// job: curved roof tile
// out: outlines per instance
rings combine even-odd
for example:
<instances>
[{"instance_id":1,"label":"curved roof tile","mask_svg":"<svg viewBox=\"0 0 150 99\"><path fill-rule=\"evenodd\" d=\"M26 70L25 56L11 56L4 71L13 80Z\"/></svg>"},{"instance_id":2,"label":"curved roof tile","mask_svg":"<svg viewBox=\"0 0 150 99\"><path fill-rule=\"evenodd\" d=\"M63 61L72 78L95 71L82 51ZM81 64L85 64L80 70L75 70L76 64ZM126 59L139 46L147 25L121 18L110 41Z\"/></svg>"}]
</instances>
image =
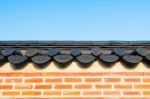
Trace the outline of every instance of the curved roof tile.
<instances>
[{"instance_id":1,"label":"curved roof tile","mask_svg":"<svg viewBox=\"0 0 150 99\"><path fill-rule=\"evenodd\" d=\"M36 55L30 59L36 64L41 65L39 64L44 64L50 61L51 59L52 58L47 55Z\"/></svg>"},{"instance_id":2,"label":"curved roof tile","mask_svg":"<svg viewBox=\"0 0 150 99\"><path fill-rule=\"evenodd\" d=\"M78 61L78 62L86 65L87 64L91 63L95 60L99 61L99 60L104 62L107 63L114 63L118 61L122 61L129 64L137 64L140 62L146 62L150 63L150 42L47 42L20 42L2 42L1 40L0 45L0 64L4 63L5 62L9 62L14 65L19 65L24 63L25 62L32 62L35 64L40 65L54 61L61 64L66 64L72 61ZM64 52L65 53L60 53L60 52Z\"/></svg>"},{"instance_id":3,"label":"curved roof tile","mask_svg":"<svg viewBox=\"0 0 150 99\"><path fill-rule=\"evenodd\" d=\"M69 62L74 58L70 55L58 55L54 56L54 59L56 62L64 64Z\"/></svg>"},{"instance_id":4,"label":"curved roof tile","mask_svg":"<svg viewBox=\"0 0 150 99\"><path fill-rule=\"evenodd\" d=\"M16 65L24 63L26 60L27 62L27 57L26 56L16 55L12 55L8 57L8 60L11 64Z\"/></svg>"},{"instance_id":5,"label":"curved roof tile","mask_svg":"<svg viewBox=\"0 0 150 99\"><path fill-rule=\"evenodd\" d=\"M109 63L113 63L117 61L119 58L117 55L101 55L100 58L103 62Z\"/></svg>"},{"instance_id":6,"label":"curved roof tile","mask_svg":"<svg viewBox=\"0 0 150 99\"><path fill-rule=\"evenodd\" d=\"M81 55L77 57L77 59L80 63L87 64L88 64L94 61L95 59L95 57L91 55Z\"/></svg>"},{"instance_id":7,"label":"curved roof tile","mask_svg":"<svg viewBox=\"0 0 150 99\"><path fill-rule=\"evenodd\" d=\"M136 64L142 61L142 57L138 55L124 55L122 59L126 62L128 63L135 64Z\"/></svg>"}]
</instances>

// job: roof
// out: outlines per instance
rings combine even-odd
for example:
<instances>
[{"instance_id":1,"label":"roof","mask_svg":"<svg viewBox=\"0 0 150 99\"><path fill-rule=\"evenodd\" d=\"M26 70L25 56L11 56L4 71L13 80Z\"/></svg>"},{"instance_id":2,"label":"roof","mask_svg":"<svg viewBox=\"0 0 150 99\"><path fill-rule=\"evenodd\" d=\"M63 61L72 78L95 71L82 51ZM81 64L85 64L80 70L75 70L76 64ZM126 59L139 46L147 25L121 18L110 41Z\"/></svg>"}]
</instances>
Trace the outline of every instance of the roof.
<instances>
[{"instance_id":1,"label":"roof","mask_svg":"<svg viewBox=\"0 0 150 99\"><path fill-rule=\"evenodd\" d=\"M26 63L32 63L36 66L40 68L44 68L49 63L53 61L60 65L60 68L63 68L73 61L75 61L79 63L83 67L87 68L92 62L97 61L102 62L105 66L109 67L119 61L125 65L129 68L135 68L138 63L143 62L147 64L150 64L150 41L0 41L0 64L2 65L8 62L15 68L19 69L22 68L28 64Z\"/></svg>"}]
</instances>

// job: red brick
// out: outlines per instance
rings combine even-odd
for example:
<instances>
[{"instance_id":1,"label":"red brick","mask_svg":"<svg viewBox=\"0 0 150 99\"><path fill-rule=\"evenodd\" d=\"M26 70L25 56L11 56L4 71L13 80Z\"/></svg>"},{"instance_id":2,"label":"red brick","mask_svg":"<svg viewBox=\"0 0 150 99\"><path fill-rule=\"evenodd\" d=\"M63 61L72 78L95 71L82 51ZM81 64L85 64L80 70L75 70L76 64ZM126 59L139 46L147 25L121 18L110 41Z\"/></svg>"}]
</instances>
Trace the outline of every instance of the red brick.
<instances>
[{"instance_id":1,"label":"red brick","mask_svg":"<svg viewBox=\"0 0 150 99\"><path fill-rule=\"evenodd\" d=\"M35 85L35 89L51 89L53 87L50 85Z\"/></svg>"},{"instance_id":2,"label":"red brick","mask_svg":"<svg viewBox=\"0 0 150 99\"><path fill-rule=\"evenodd\" d=\"M126 95L141 95L139 91L124 91L123 94Z\"/></svg>"},{"instance_id":3,"label":"red brick","mask_svg":"<svg viewBox=\"0 0 150 99\"><path fill-rule=\"evenodd\" d=\"M6 72L2 72L1 71L0 76L8 76L8 73Z\"/></svg>"},{"instance_id":4,"label":"red brick","mask_svg":"<svg viewBox=\"0 0 150 99\"><path fill-rule=\"evenodd\" d=\"M12 77L17 77L24 76L24 73L22 72L11 72L7 74L7 76Z\"/></svg>"},{"instance_id":5,"label":"red brick","mask_svg":"<svg viewBox=\"0 0 150 99\"><path fill-rule=\"evenodd\" d=\"M16 85L15 88L17 90L23 90L32 89L32 85Z\"/></svg>"},{"instance_id":6,"label":"red brick","mask_svg":"<svg viewBox=\"0 0 150 99\"><path fill-rule=\"evenodd\" d=\"M82 94L79 92L81 91L65 91L64 90L63 95L69 95L74 96Z\"/></svg>"},{"instance_id":7,"label":"red brick","mask_svg":"<svg viewBox=\"0 0 150 99\"><path fill-rule=\"evenodd\" d=\"M72 72L54 72L48 73L50 72L45 72L40 75L45 76L64 76L62 77L67 76L98 76L99 75L100 77L101 73L97 72L96 73L94 72L95 73L91 72L76 72L78 73Z\"/></svg>"},{"instance_id":8,"label":"red brick","mask_svg":"<svg viewBox=\"0 0 150 99\"><path fill-rule=\"evenodd\" d=\"M62 82L62 78L49 78L45 80L45 82L50 83L58 83Z\"/></svg>"},{"instance_id":9,"label":"red brick","mask_svg":"<svg viewBox=\"0 0 150 99\"><path fill-rule=\"evenodd\" d=\"M101 76L126 76L126 72L101 72Z\"/></svg>"},{"instance_id":10,"label":"red brick","mask_svg":"<svg viewBox=\"0 0 150 99\"><path fill-rule=\"evenodd\" d=\"M41 73L39 72L32 73L28 72L26 72L25 71L24 76L30 77L41 76Z\"/></svg>"},{"instance_id":11,"label":"red brick","mask_svg":"<svg viewBox=\"0 0 150 99\"><path fill-rule=\"evenodd\" d=\"M72 89L72 85L66 84L62 84L60 85L55 85L54 88L57 89Z\"/></svg>"},{"instance_id":12,"label":"red brick","mask_svg":"<svg viewBox=\"0 0 150 99\"><path fill-rule=\"evenodd\" d=\"M150 76L150 73L148 72L144 72L144 76Z\"/></svg>"},{"instance_id":13,"label":"red brick","mask_svg":"<svg viewBox=\"0 0 150 99\"><path fill-rule=\"evenodd\" d=\"M29 78L31 79L26 79L25 82L28 83L42 83L43 81L43 79L41 78Z\"/></svg>"},{"instance_id":14,"label":"red brick","mask_svg":"<svg viewBox=\"0 0 150 99\"><path fill-rule=\"evenodd\" d=\"M106 95L113 95L118 96L122 93L119 91L103 91L103 94Z\"/></svg>"},{"instance_id":15,"label":"red brick","mask_svg":"<svg viewBox=\"0 0 150 99\"><path fill-rule=\"evenodd\" d=\"M150 89L150 84L137 84L139 85L134 85L135 89Z\"/></svg>"},{"instance_id":16,"label":"red brick","mask_svg":"<svg viewBox=\"0 0 150 99\"><path fill-rule=\"evenodd\" d=\"M4 82L3 81L3 79L0 79L0 83Z\"/></svg>"},{"instance_id":17,"label":"red brick","mask_svg":"<svg viewBox=\"0 0 150 99\"><path fill-rule=\"evenodd\" d=\"M118 84L113 86L117 89L131 89L132 87L131 83L130 85L128 84L129 85L125 84Z\"/></svg>"},{"instance_id":18,"label":"red brick","mask_svg":"<svg viewBox=\"0 0 150 99\"><path fill-rule=\"evenodd\" d=\"M65 78L64 81L67 82L75 83L76 82L81 82L81 78Z\"/></svg>"},{"instance_id":19,"label":"red brick","mask_svg":"<svg viewBox=\"0 0 150 99\"><path fill-rule=\"evenodd\" d=\"M129 76L143 76L145 74L142 72L127 72L126 75Z\"/></svg>"},{"instance_id":20,"label":"red brick","mask_svg":"<svg viewBox=\"0 0 150 99\"><path fill-rule=\"evenodd\" d=\"M5 96L19 96L20 94L20 92L12 91L6 91L2 92L2 95Z\"/></svg>"},{"instance_id":21,"label":"red brick","mask_svg":"<svg viewBox=\"0 0 150 99\"><path fill-rule=\"evenodd\" d=\"M124 81L127 82L140 82L140 78L124 78Z\"/></svg>"},{"instance_id":22,"label":"red brick","mask_svg":"<svg viewBox=\"0 0 150 99\"><path fill-rule=\"evenodd\" d=\"M90 84L76 84L75 87L75 89L91 89L92 87L92 85Z\"/></svg>"},{"instance_id":23,"label":"red brick","mask_svg":"<svg viewBox=\"0 0 150 99\"><path fill-rule=\"evenodd\" d=\"M4 89L8 90L6 89L12 89L12 85L0 85L0 89L6 90Z\"/></svg>"},{"instance_id":24,"label":"red brick","mask_svg":"<svg viewBox=\"0 0 150 99\"><path fill-rule=\"evenodd\" d=\"M61 91L46 91L42 93L44 94L42 95L48 95L53 96L54 95L58 96L61 95Z\"/></svg>"},{"instance_id":25,"label":"red brick","mask_svg":"<svg viewBox=\"0 0 150 99\"><path fill-rule=\"evenodd\" d=\"M85 78L85 82L88 82L86 83L91 82L101 82L101 79L99 78Z\"/></svg>"},{"instance_id":26,"label":"red brick","mask_svg":"<svg viewBox=\"0 0 150 99\"><path fill-rule=\"evenodd\" d=\"M150 96L150 91L143 91L143 95L146 95ZM148 97L148 99L149 99L149 98Z\"/></svg>"},{"instance_id":27,"label":"red brick","mask_svg":"<svg viewBox=\"0 0 150 99\"><path fill-rule=\"evenodd\" d=\"M89 95L91 96L92 95L101 95L101 91L83 91L83 95L86 95L84 96Z\"/></svg>"},{"instance_id":28,"label":"red brick","mask_svg":"<svg viewBox=\"0 0 150 99\"><path fill-rule=\"evenodd\" d=\"M96 89L111 89L112 87L112 85L110 84L97 84L95 85Z\"/></svg>"},{"instance_id":29,"label":"red brick","mask_svg":"<svg viewBox=\"0 0 150 99\"><path fill-rule=\"evenodd\" d=\"M15 78L11 79L5 79L5 82L8 83L21 83L22 81L22 79L20 78Z\"/></svg>"},{"instance_id":30,"label":"red brick","mask_svg":"<svg viewBox=\"0 0 150 99\"><path fill-rule=\"evenodd\" d=\"M24 96L34 96L41 95L41 91L23 91L22 94Z\"/></svg>"},{"instance_id":31,"label":"red brick","mask_svg":"<svg viewBox=\"0 0 150 99\"><path fill-rule=\"evenodd\" d=\"M149 83L150 82L150 78L143 78L143 82L145 83Z\"/></svg>"},{"instance_id":32,"label":"red brick","mask_svg":"<svg viewBox=\"0 0 150 99\"><path fill-rule=\"evenodd\" d=\"M119 78L104 78L104 82L120 82L122 80Z\"/></svg>"}]
</instances>

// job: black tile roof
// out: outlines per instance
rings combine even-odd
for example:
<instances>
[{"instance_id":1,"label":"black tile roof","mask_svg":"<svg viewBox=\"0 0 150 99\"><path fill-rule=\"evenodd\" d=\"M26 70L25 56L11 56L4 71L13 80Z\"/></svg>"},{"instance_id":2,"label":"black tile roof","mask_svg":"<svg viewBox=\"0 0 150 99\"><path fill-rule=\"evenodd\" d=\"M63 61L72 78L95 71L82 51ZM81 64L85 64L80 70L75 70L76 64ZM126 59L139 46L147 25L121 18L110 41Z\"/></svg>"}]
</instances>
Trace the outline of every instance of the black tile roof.
<instances>
[{"instance_id":1,"label":"black tile roof","mask_svg":"<svg viewBox=\"0 0 150 99\"><path fill-rule=\"evenodd\" d=\"M10 62L13 67L16 68L23 68L27 63L31 62L36 66L40 68L44 68L49 63L52 61L56 62L56 63L60 64L60 67L65 67L67 64L73 62L71 61L76 61L84 67L86 67L94 61L97 60L101 62L107 67L112 66L115 62L119 61L125 65L130 68L136 67L136 66L139 62L143 62L149 65L150 63L150 41L0 41L0 64L2 65L7 62Z\"/></svg>"}]
</instances>

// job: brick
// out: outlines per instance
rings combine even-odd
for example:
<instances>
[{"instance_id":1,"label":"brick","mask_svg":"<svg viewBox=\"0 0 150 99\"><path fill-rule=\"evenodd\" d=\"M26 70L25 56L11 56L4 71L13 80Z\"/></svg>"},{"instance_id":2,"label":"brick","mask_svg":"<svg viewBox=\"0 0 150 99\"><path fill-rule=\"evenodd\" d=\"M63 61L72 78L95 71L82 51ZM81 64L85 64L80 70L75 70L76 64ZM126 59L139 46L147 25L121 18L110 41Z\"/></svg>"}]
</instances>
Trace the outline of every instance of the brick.
<instances>
[{"instance_id":1,"label":"brick","mask_svg":"<svg viewBox=\"0 0 150 99\"><path fill-rule=\"evenodd\" d=\"M29 73L25 72L24 75L24 76L28 77L32 77L41 76L41 73L40 72L36 73L38 72L33 73Z\"/></svg>"},{"instance_id":2,"label":"brick","mask_svg":"<svg viewBox=\"0 0 150 99\"><path fill-rule=\"evenodd\" d=\"M83 91L83 95L88 96L86 95L91 95L89 96L94 95L101 95L101 91Z\"/></svg>"},{"instance_id":3,"label":"brick","mask_svg":"<svg viewBox=\"0 0 150 99\"><path fill-rule=\"evenodd\" d=\"M61 91L46 91L42 93L44 94L42 95L47 95L54 96L52 95L60 96L61 95Z\"/></svg>"},{"instance_id":4,"label":"brick","mask_svg":"<svg viewBox=\"0 0 150 99\"><path fill-rule=\"evenodd\" d=\"M126 72L111 72L110 71L111 75L116 76L126 76Z\"/></svg>"},{"instance_id":5,"label":"brick","mask_svg":"<svg viewBox=\"0 0 150 99\"><path fill-rule=\"evenodd\" d=\"M138 85L134 85L135 89L150 89L150 84L140 84Z\"/></svg>"},{"instance_id":6,"label":"brick","mask_svg":"<svg viewBox=\"0 0 150 99\"><path fill-rule=\"evenodd\" d=\"M104 82L120 82L122 80L119 78L104 78Z\"/></svg>"},{"instance_id":7,"label":"brick","mask_svg":"<svg viewBox=\"0 0 150 99\"><path fill-rule=\"evenodd\" d=\"M1 72L0 74L1 78L3 76L8 76L8 73L4 72Z\"/></svg>"},{"instance_id":8,"label":"brick","mask_svg":"<svg viewBox=\"0 0 150 99\"><path fill-rule=\"evenodd\" d=\"M24 76L24 73L22 72L11 72L7 74L7 76L12 77L17 77Z\"/></svg>"},{"instance_id":9,"label":"brick","mask_svg":"<svg viewBox=\"0 0 150 99\"><path fill-rule=\"evenodd\" d=\"M50 85L35 85L35 89L51 89L53 87Z\"/></svg>"},{"instance_id":10,"label":"brick","mask_svg":"<svg viewBox=\"0 0 150 99\"><path fill-rule=\"evenodd\" d=\"M75 89L91 89L92 87L92 85L90 84L76 84L75 87Z\"/></svg>"},{"instance_id":11,"label":"brick","mask_svg":"<svg viewBox=\"0 0 150 99\"><path fill-rule=\"evenodd\" d=\"M135 97L134 95L134 98L133 97L131 98L117 97L114 96L110 98L110 96L108 97L98 97L100 98L96 97L86 97L88 98L75 96L73 97L68 96L64 98L45 98L47 97L38 98L34 97L36 98L16 98L15 99L150 99L148 98L143 98ZM10 99L14 99L14 98L8 98Z\"/></svg>"},{"instance_id":12,"label":"brick","mask_svg":"<svg viewBox=\"0 0 150 99\"><path fill-rule=\"evenodd\" d=\"M132 87L131 83L130 85L128 84L129 85L125 84L118 84L113 86L117 89L131 89Z\"/></svg>"},{"instance_id":13,"label":"brick","mask_svg":"<svg viewBox=\"0 0 150 99\"><path fill-rule=\"evenodd\" d=\"M146 99L144 98L136 96L138 97L134 96L127 97L129 96L125 97L127 96L123 97L115 98L112 99ZM110 99L112 98L107 98ZM104 99L104 98L103 97L103 99Z\"/></svg>"},{"instance_id":14,"label":"brick","mask_svg":"<svg viewBox=\"0 0 150 99\"><path fill-rule=\"evenodd\" d=\"M103 91L103 95L112 95L110 96L115 95L116 96L117 94L117 96L121 95L121 92L119 91Z\"/></svg>"},{"instance_id":15,"label":"brick","mask_svg":"<svg viewBox=\"0 0 150 99\"><path fill-rule=\"evenodd\" d=\"M64 81L67 82L75 83L76 82L81 82L81 78L65 78Z\"/></svg>"},{"instance_id":16,"label":"brick","mask_svg":"<svg viewBox=\"0 0 150 99\"><path fill-rule=\"evenodd\" d=\"M2 95L5 96L19 96L20 94L20 92L12 91L6 91L2 92Z\"/></svg>"},{"instance_id":17,"label":"brick","mask_svg":"<svg viewBox=\"0 0 150 99\"><path fill-rule=\"evenodd\" d=\"M24 77L29 76L33 77L36 76L53 76L51 77L56 76L64 76L62 77L67 76L108 76L113 75L118 76L116 75L120 76L118 75L123 76L127 73L125 72L76 72L78 73L74 72L40 72L42 73L38 72L37 73L35 72L36 73L24 72L7 72L9 73L2 72L4 73L0 73L0 76L16 76L14 77L19 76L26 76Z\"/></svg>"},{"instance_id":18,"label":"brick","mask_svg":"<svg viewBox=\"0 0 150 99\"><path fill-rule=\"evenodd\" d=\"M42 96L35 96L37 97L33 96L32 98L31 97L29 98L29 96L26 98L8 98L11 99L63 99L65 98L49 98L45 97L39 98ZM33 98L33 97L34 97L35 98Z\"/></svg>"},{"instance_id":19,"label":"brick","mask_svg":"<svg viewBox=\"0 0 150 99\"><path fill-rule=\"evenodd\" d=\"M112 85L110 84L96 84L95 87L97 89L111 89L112 87Z\"/></svg>"},{"instance_id":20,"label":"brick","mask_svg":"<svg viewBox=\"0 0 150 99\"><path fill-rule=\"evenodd\" d=\"M0 83L4 82L3 81L3 79L0 79Z\"/></svg>"},{"instance_id":21,"label":"brick","mask_svg":"<svg viewBox=\"0 0 150 99\"><path fill-rule=\"evenodd\" d=\"M40 74L42 75L40 76L59 76L59 72L44 72Z\"/></svg>"},{"instance_id":22,"label":"brick","mask_svg":"<svg viewBox=\"0 0 150 99\"><path fill-rule=\"evenodd\" d=\"M141 95L139 91L125 91L124 90L123 95Z\"/></svg>"},{"instance_id":23,"label":"brick","mask_svg":"<svg viewBox=\"0 0 150 99\"><path fill-rule=\"evenodd\" d=\"M144 73L142 72L126 72L126 76L144 76Z\"/></svg>"},{"instance_id":24,"label":"brick","mask_svg":"<svg viewBox=\"0 0 150 99\"><path fill-rule=\"evenodd\" d=\"M69 95L74 96L82 94L79 92L81 91L65 91L64 90L63 95Z\"/></svg>"},{"instance_id":25,"label":"brick","mask_svg":"<svg viewBox=\"0 0 150 99\"><path fill-rule=\"evenodd\" d=\"M42 75L40 76L64 76L62 77L67 76L80 76L78 77L85 76L126 76L127 74L127 72L76 72L78 73L74 72L44 72L40 74Z\"/></svg>"},{"instance_id":26,"label":"brick","mask_svg":"<svg viewBox=\"0 0 150 99\"><path fill-rule=\"evenodd\" d=\"M94 73L92 72L84 72L86 73L80 72L77 73L73 72L54 72L48 73L50 72L45 72L40 75L45 76L64 76L62 77L67 76L100 76L102 74L98 72L99 73L95 72Z\"/></svg>"},{"instance_id":27,"label":"brick","mask_svg":"<svg viewBox=\"0 0 150 99\"><path fill-rule=\"evenodd\" d=\"M101 79L99 78L85 78L85 82L88 82L86 83L91 82L101 82Z\"/></svg>"},{"instance_id":28,"label":"brick","mask_svg":"<svg viewBox=\"0 0 150 99\"><path fill-rule=\"evenodd\" d=\"M44 80L46 81L44 82L49 83L58 83L62 82L62 78L49 78Z\"/></svg>"},{"instance_id":29,"label":"brick","mask_svg":"<svg viewBox=\"0 0 150 99\"><path fill-rule=\"evenodd\" d=\"M25 79L25 82L28 83L42 83L43 81L43 79L41 78L32 78L28 79Z\"/></svg>"},{"instance_id":30,"label":"brick","mask_svg":"<svg viewBox=\"0 0 150 99\"><path fill-rule=\"evenodd\" d=\"M23 76L33 76L31 77L36 76L41 76L41 73L34 73L20 72L4 72L2 73L1 71L0 76L14 77Z\"/></svg>"},{"instance_id":31,"label":"brick","mask_svg":"<svg viewBox=\"0 0 150 99\"><path fill-rule=\"evenodd\" d=\"M57 89L72 89L72 85L66 84L67 85L63 84L62 84L60 85L55 85L54 88Z\"/></svg>"},{"instance_id":32,"label":"brick","mask_svg":"<svg viewBox=\"0 0 150 99\"><path fill-rule=\"evenodd\" d=\"M77 73L71 73L66 76L93 76L94 73L90 72L79 72Z\"/></svg>"},{"instance_id":33,"label":"brick","mask_svg":"<svg viewBox=\"0 0 150 99\"><path fill-rule=\"evenodd\" d=\"M8 90L6 89L12 89L12 85L0 85L0 89L6 90L4 89Z\"/></svg>"},{"instance_id":34,"label":"brick","mask_svg":"<svg viewBox=\"0 0 150 99\"><path fill-rule=\"evenodd\" d=\"M32 85L16 85L15 88L17 90L23 90L32 89Z\"/></svg>"},{"instance_id":35,"label":"brick","mask_svg":"<svg viewBox=\"0 0 150 99\"><path fill-rule=\"evenodd\" d=\"M150 76L150 73L148 72L144 72L144 76Z\"/></svg>"},{"instance_id":36,"label":"brick","mask_svg":"<svg viewBox=\"0 0 150 99\"><path fill-rule=\"evenodd\" d=\"M49 72L51 73L47 72L44 72L40 75L45 76L70 76L74 73L71 74L70 72L62 72L64 73L60 72Z\"/></svg>"},{"instance_id":37,"label":"brick","mask_svg":"<svg viewBox=\"0 0 150 99\"><path fill-rule=\"evenodd\" d=\"M34 96L41 95L41 92L39 91L23 91L22 94L24 96Z\"/></svg>"},{"instance_id":38,"label":"brick","mask_svg":"<svg viewBox=\"0 0 150 99\"><path fill-rule=\"evenodd\" d=\"M125 76L127 74L124 72L101 72L101 76Z\"/></svg>"},{"instance_id":39,"label":"brick","mask_svg":"<svg viewBox=\"0 0 150 99\"><path fill-rule=\"evenodd\" d=\"M143 91L143 95L147 95L150 96L150 91Z\"/></svg>"},{"instance_id":40,"label":"brick","mask_svg":"<svg viewBox=\"0 0 150 99\"><path fill-rule=\"evenodd\" d=\"M17 79L19 78L15 78L11 79L5 79L5 82L8 83L21 83L22 81L22 79L21 78Z\"/></svg>"},{"instance_id":41,"label":"brick","mask_svg":"<svg viewBox=\"0 0 150 99\"><path fill-rule=\"evenodd\" d=\"M150 82L150 78L143 78L143 82L145 83L149 83Z\"/></svg>"},{"instance_id":42,"label":"brick","mask_svg":"<svg viewBox=\"0 0 150 99\"><path fill-rule=\"evenodd\" d=\"M124 81L127 82L140 82L140 78L124 78Z\"/></svg>"}]
</instances>

